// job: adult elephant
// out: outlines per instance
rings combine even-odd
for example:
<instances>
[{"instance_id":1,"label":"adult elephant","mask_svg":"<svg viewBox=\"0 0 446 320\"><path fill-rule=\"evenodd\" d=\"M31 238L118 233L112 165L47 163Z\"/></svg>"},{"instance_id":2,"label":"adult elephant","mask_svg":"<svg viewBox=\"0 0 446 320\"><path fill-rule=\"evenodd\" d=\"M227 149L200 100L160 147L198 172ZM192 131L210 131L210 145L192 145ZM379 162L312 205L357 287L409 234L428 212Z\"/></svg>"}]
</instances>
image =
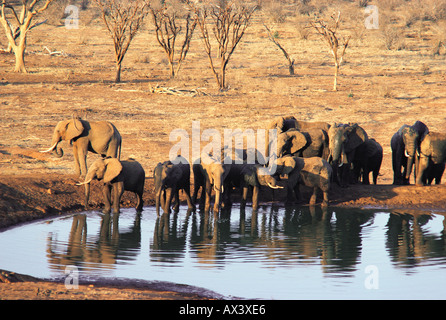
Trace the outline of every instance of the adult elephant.
<instances>
[{"instance_id":1,"label":"adult elephant","mask_svg":"<svg viewBox=\"0 0 446 320\"><path fill-rule=\"evenodd\" d=\"M302 183L307 186L313 188L313 193L308 204L315 205L316 203L318 190L323 191L323 197L322 206L328 206L329 200L329 193L332 177L332 168L327 161L319 157L305 158L293 156L287 156L276 159L276 172L273 176L287 175L287 202L293 202L297 197L298 201L301 198L299 189L299 185Z\"/></svg>"},{"instance_id":2,"label":"adult elephant","mask_svg":"<svg viewBox=\"0 0 446 320\"><path fill-rule=\"evenodd\" d=\"M194 181L200 181L204 184L205 196L205 213L209 212L210 208L212 188L215 193L214 205L213 209L214 213L218 213L221 205L222 194L224 191L224 182L229 173L232 163L223 163L216 157L206 154L205 154L193 165ZM200 186L194 183L195 188L194 189L193 201L196 201L196 193Z\"/></svg>"},{"instance_id":3,"label":"adult elephant","mask_svg":"<svg viewBox=\"0 0 446 320\"><path fill-rule=\"evenodd\" d=\"M252 164L245 163L241 164L232 164L228 175L225 181L225 199L230 201L231 191L233 187L240 188L242 191L242 205L246 204L249 189L252 189L252 208L255 212L258 208L260 186L267 186L273 189L279 189L284 188L276 184L276 180L273 176L269 174L268 168L265 167L258 164Z\"/></svg>"},{"instance_id":4,"label":"adult elephant","mask_svg":"<svg viewBox=\"0 0 446 320\"><path fill-rule=\"evenodd\" d=\"M277 141L278 157L281 157L287 155L297 155L303 157L322 157L326 160L328 158L329 150L327 133L321 129L317 128L308 129L304 132L294 129L290 129L278 135Z\"/></svg>"},{"instance_id":5,"label":"adult elephant","mask_svg":"<svg viewBox=\"0 0 446 320\"><path fill-rule=\"evenodd\" d=\"M88 151L101 155L104 157L120 158L121 147L122 139L120 134L114 125L107 121L97 121L99 122L88 121L73 117L72 119L58 122L54 130L52 138L51 147L41 152L55 152L58 157L63 157L63 150L58 148L58 144L63 140L69 142L73 147L73 151L75 162L75 171L77 175L84 176L87 172L87 168L86 159Z\"/></svg>"},{"instance_id":6,"label":"adult elephant","mask_svg":"<svg viewBox=\"0 0 446 320\"><path fill-rule=\"evenodd\" d=\"M441 178L443 174L446 161L446 133L429 132L424 138L420 145L419 167L416 178L416 185L422 185L431 182L434 178L436 184L441 184Z\"/></svg>"},{"instance_id":7,"label":"adult elephant","mask_svg":"<svg viewBox=\"0 0 446 320\"><path fill-rule=\"evenodd\" d=\"M369 138L365 143L365 152L357 152L353 161L354 172L356 182L362 176L362 183L367 185L370 184L369 176L372 171L373 183L376 185L383 158L383 149L381 145L373 138Z\"/></svg>"},{"instance_id":8,"label":"adult elephant","mask_svg":"<svg viewBox=\"0 0 446 320\"><path fill-rule=\"evenodd\" d=\"M142 211L143 205L143 196L145 180L145 172L140 163L132 159L121 161L116 158L97 159L90 167L83 182L77 185L85 185L85 207L88 207L90 192L90 184L95 178L103 183L103 193L105 205L103 212L106 213L110 213L112 201L113 199L113 209L115 213L118 213L120 209L120 200L124 191L129 191L134 192L137 196L137 202L136 209L138 212Z\"/></svg>"},{"instance_id":9,"label":"adult elephant","mask_svg":"<svg viewBox=\"0 0 446 320\"><path fill-rule=\"evenodd\" d=\"M349 184L351 180L351 170L356 154L366 153L365 143L368 139L368 135L364 129L356 123L352 124L335 124L331 126L328 132L329 142L329 161L332 165L334 179L343 187Z\"/></svg>"},{"instance_id":10,"label":"adult elephant","mask_svg":"<svg viewBox=\"0 0 446 320\"><path fill-rule=\"evenodd\" d=\"M159 213L160 205L165 213L170 213L171 208L172 198L175 197L175 202L174 211L178 211L180 202L179 195L179 190L183 190L186 196L186 201L190 210L193 206L190 194L190 166L183 157L184 161L179 161L174 163L170 161L166 161L157 165L154 170L155 198L157 216Z\"/></svg>"},{"instance_id":11,"label":"adult elephant","mask_svg":"<svg viewBox=\"0 0 446 320\"><path fill-rule=\"evenodd\" d=\"M422 121L417 121L411 126L404 124L391 138L392 160L392 166L394 174L393 184L398 185L405 184L409 184L410 176L414 164L415 162L415 167L414 171L416 175L418 170L416 157L418 156L420 149L420 145L425 137L429 132L428 128ZM414 180L418 180L415 176Z\"/></svg>"}]
</instances>

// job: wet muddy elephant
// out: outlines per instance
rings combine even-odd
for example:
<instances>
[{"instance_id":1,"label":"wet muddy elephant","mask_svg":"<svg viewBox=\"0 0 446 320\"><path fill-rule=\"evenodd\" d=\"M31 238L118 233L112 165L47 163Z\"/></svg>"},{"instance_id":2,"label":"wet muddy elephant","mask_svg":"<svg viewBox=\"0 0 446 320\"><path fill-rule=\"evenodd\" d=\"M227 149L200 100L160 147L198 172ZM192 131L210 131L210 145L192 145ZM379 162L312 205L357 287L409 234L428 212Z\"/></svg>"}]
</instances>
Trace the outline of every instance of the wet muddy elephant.
<instances>
[{"instance_id":1,"label":"wet muddy elephant","mask_svg":"<svg viewBox=\"0 0 446 320\"><path fill-rule=\"evenodd\" d=\"M365 130L357 124L348 124L335 124L331 126L328 132L329 142L329 150L330 150L328 159L333 168L333 177L335 181L343 187L355 180L352 173L353 162L355 158L358 159L358 155L366 155L365 143L368 139L368 136Z\"/></svg>"},{"instance_id":2,"label":"wet muddy elephant","mask_svg":"<svg viewBox=\"0 0 446 320\"><path fill-rule=\"evenodd\" d=\"M135 193L137 197L137 202L136 209L138 212L142 211L143 205L143 196L145 180L145 172L140 163L132 159L121 161L116 158L97 159L90 167L85 178L84 182L77 184L85 186L85 207L88 207L90 192L90 183L96 179L103 183L103 188L104 206L103 213L111 213L112 202L114 212L117 213L120 211L120 200L124 191L130 191Z\"/></svg>"},{"instance_id":3,"label":"wet muddy elephant","mask_svg":"<svg viewBox=\"0 0 446 320\"><path fill-rule=\"evenodd\" d=\"M417 165L418 161L417 160L420 150L420 144L429 132L428 128L422 121L417 121L411 126L404 124L391 138L392 160L392 166L394 175L393 184L398 185L409 184L410 176L412 169L412 167L415 163L415 167L414 171L416 176L418 170ZM415 176L413 180L417 180Z\"/></svg>"},{"instance_id":4,"label":"wet muddy elephant","mask_svg":"<svg viewBox=\"0 0 446 320\"><path fill-rule=\"evenodd\" d=\"M316 203L318 190L321 190L323 194L322 206L328 206L329 200L329 191L331 186L332 172L332 168L327 161L319 157L305 158L293 156L287 156L276 159L276 172L274 176L287 175L287 203L293 203L295 199L300 200L301 198L299 187L300 184L304 184L308 187L313 188L313 193L308 204L315 205Z\"/></svg>"},{"instance_id":5,"label":"wet muddy elephant","mask_svg":"<svg viewBox=\"0 0 446 320\"><path fill-rule=\"evenodd\" d=\"M60 121L55 127L52 138L51 147L40 152L55 152L58 157L63 157L63 150L58 148L58 144L63 140L69 142L73 147L73 153L75 161L75 173L80 176L84 176L87 172L87 165L86 160L88 151L99 154L105 157L120 158L121 147L122 139L120 134L114 125L107 121L100 121L96 122L83 120L79 118L72 118L74 119Z\"/></svg>"},{"instance_id":6,"label":"wet muddy elephant","mask_svg":"<svg viewBox=\"0 0 446 320\"><path fill-rule=\"evenodd\" d=\"M174 163L170 161L166 161L162 163L158 163L154 170L155 198L157 215L159 215L160 205L165 213L170 213L172 200L175 197L175 202L174 211L178 211L180 202L179 195L179 191L183 190L186 197L187 204L189 209L193 208L193 206L190 194L190 165L185 161L177 161Z\"/></svg>"},{"instance_id":7,"label":"wet muddy elephant","mask_svg":"<svg viewBox=\"0 0 446 320\"><path fill-rule=\"evenodd\" d=\"M416 178L416 185L430 184L434 179L436 184L440 184L445 167L446 159L446 133L430 132L424 138L420 145L419 167Z\"/></svg>"}]
</instances>

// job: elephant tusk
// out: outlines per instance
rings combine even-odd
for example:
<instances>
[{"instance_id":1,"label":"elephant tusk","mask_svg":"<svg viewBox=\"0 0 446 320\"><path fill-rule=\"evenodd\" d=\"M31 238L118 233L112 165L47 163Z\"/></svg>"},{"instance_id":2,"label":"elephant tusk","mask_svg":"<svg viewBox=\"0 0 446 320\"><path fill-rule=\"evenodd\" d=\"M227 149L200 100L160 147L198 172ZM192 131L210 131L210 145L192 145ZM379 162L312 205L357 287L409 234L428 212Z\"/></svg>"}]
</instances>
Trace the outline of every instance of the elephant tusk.
<instances>
[{"instance_id":1,"label":"elephant tusk","mask_svg":"<svg viewBox=\"0 0 446 320\"><path fill-rule=\"evenodd\" d=\"M78 183L75 185L81 186L82 185L89 184L93 179L92 178L90 179L89 180L84 182Z\"/></svg>"},{"instance_id":2,"label":"elephant tusk","mask_svg":"<svg viewBox=\"0 0 446 320\"><path fill-rule=\"evenodd\" d=\"M273 189L282 189L285 187L281 186L274 186L269 183L267 183L268 186Z\"/></svg>"},{"instance_id":3,"label":"elephant tusk","mask_svg":"<svg viewBox=\"0 0 446 320\"><path fill-rule=\"evenodd\" d=\"M406 149L405 151L405 156L409 158L410 156L407 151Z\"/></svg>"},{"instance_id":4,"label":"elephant tusk","mask_svg":"<svg viewBox=\"0 0 446 320\"><path fill-rule=\"evenodd\" d=\"M338 165L338 167L342 167L343 166L343 162L340 162Z\"/></svg>"},{"instance_id":5,"label":"elephant tusk","mask_svg":"<svg viewBox=\"0 0 446 320\"><path fill-rule=\"evenodd\" d=\"M55 144L54 144L49 148L45 150L39 151L42 153L47 153L53 151L56 147L58 143L57 141Z\"/></svg>"}]
</instances>

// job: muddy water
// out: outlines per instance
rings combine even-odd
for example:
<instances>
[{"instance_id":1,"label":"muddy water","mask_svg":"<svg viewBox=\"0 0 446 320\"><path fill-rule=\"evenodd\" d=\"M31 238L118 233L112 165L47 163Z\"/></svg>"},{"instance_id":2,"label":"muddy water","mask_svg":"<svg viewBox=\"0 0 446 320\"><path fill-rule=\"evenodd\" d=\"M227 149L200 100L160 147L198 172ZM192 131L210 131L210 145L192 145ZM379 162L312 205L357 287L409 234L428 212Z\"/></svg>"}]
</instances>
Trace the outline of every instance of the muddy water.
<instances>
[{"instance_id":1,"label":"muddy water","mask_svg":"<svg viewBox=\"0 0 446 320\"><path fill-rule=\"evenodd\" d=\"M85 279L108 278L128 278L152 281L165 281L202 287L226 296L268 299L446 299L446 266L445 221L443 214L429 214L329 208L325 211L303 207L288 208L271 206L262 206L257 214L253 214L250 207L243 209L234 205L231 214L223 213L218 217L188 212L186 208L181 208L179 213L157 217L153 207L146 207L140 215L133 209L123 209L119 215L107 215L97 212L89 212L23 225L0 233L0 268L43 278L58 278L73 275Z\"/></svg>"}]
</instances>

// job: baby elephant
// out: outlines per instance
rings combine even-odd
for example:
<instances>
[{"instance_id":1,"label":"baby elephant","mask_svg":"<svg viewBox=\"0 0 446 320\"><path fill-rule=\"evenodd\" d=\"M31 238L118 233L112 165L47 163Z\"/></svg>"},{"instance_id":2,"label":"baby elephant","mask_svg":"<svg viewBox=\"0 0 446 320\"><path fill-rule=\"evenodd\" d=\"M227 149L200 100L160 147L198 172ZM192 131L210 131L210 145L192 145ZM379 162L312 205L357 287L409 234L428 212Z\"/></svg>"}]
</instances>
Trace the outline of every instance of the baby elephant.
<instances>
[{"instance_id":1,"label":"baby elephant","mask_svg":"<svg viewBox=\"0 0 446 320\"><path fill-rule=\"evenodd\" d=\"M174 164L170 161L166 161L162 163L158 163L154 170L155 195L156 199L156 210L159 215L159 211L160 205L164 212L169 213L172 199L175 195L176 202L174 210L177 211L179 207L179 190L183 189L186 195L187 202L190 209L194 208L193 207L190 195L190 165L184 161Z\"/></svg>"},{"instance_id":2,"label":"baby elephant","mask_svg":"<svg viewBox=\"0 0 446 320\"><path fill-rule=\"evenodd\" d=\"M110 213L111 209L112 192L113 190L113 209L115 213L118 213L120 208L120 200L124 191L133 191L137 196L137 202L136 209L138 212L142 211L143 205L143 200L142 198L144 189L145 177L145 172L140 163L132 159L121 161L116 158L107 158L96 160L90 167L86 175L84 182L77 185L85 185L85 207L88 207L90 188L90 182L95 179L103 182L103 193L105 205L103 213Z\"/></svg>"},{"instance_id":3,"label":"baby elephant","mask_svg":"<svg viewBox=\"0 0 446 320\"><path fill-rule=\"evenodd\" d=\"M287 156L276 159L276 163L277 167L275 175L288 175L287 190L287 202L293 202L294 198L300 198L299 185L301 183L314 189L309 204L314 205L316 204L317 192L319 188L323 193L323 199L322 206L328 206L329 198L328 194L330 188L332 173L332 169L329 163L325 160L319 157L304 158L293 156Z\"/></svg>"}]
</instances>

